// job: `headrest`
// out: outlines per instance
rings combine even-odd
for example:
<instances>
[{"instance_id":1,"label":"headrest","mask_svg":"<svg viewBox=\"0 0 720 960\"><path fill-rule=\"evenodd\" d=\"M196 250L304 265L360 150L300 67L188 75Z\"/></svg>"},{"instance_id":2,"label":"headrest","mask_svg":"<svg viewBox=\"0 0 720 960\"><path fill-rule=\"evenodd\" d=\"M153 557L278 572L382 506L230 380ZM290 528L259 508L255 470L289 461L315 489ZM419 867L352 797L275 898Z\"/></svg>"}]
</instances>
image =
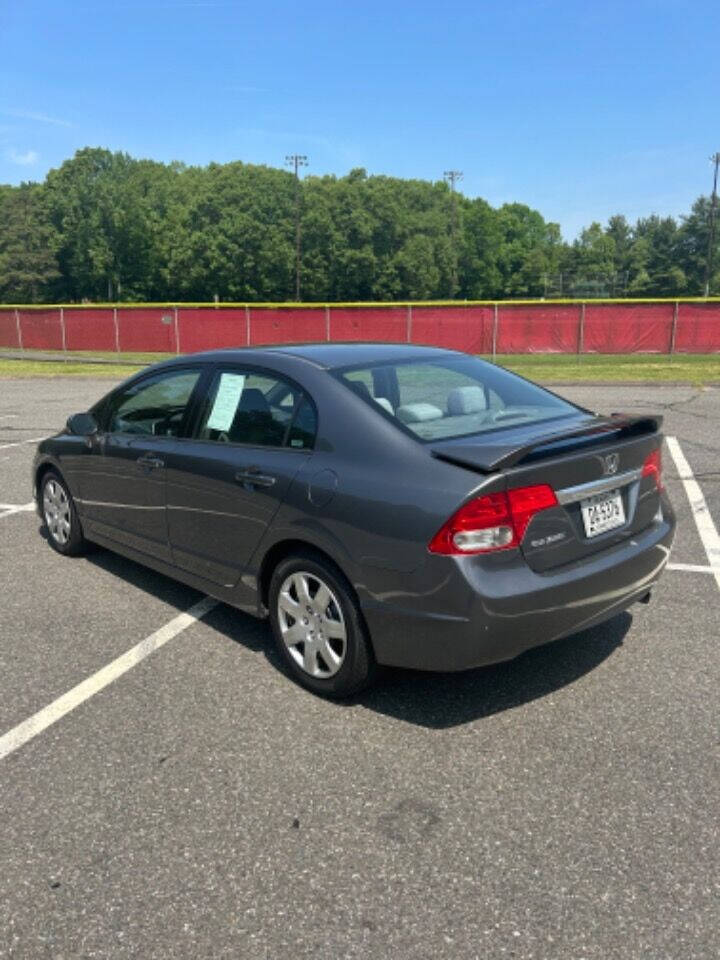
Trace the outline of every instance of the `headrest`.
<instances>
[{"instance_id":1,"label":"headrest","mask_svg":"<svg viewBox=\"0 0 720 960\"><path fill-rule=\"evenodd\" d=\"M452 389L448 395L447 402L448 413L453 416L474 413L485 410L487 407L485 394L482 388L478 386L465 386Z\"/></svg>"},{"instance_id":2,"label":"headrest","mask_svg":"<svg viewBox=\"0 0 720 960\"><path fill-rule=\"evenodd\" d=\"M431 404L422 402L407 404L397 407L396 414L397 418L406 423L411 423L429 421L439 419L443 416L441 409Z\"/></svg>"}]
</instances>

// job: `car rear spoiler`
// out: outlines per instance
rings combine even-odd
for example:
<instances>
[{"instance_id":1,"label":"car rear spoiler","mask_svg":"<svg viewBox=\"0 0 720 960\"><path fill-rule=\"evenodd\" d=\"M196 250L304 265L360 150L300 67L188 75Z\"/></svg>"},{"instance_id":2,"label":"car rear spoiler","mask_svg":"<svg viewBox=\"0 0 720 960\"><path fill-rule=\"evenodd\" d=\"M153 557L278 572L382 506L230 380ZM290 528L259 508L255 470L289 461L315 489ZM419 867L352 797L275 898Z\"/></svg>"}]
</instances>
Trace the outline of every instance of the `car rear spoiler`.
<instances>
[{"instance_id":1,"label":"car rear spoiler","mask_svg":"<svg viewBox=\"0 0 720 960\"><path fill-rule=\"evenodd\" d=\"M579 428L553 432L538 436L528 441L527 437L514 441L502 442L496 434L486 441L469 437L463 442L451 441L432 444L431 453L436 458L488 473L496 472L513 466L526 459L538 459L542 456L553 455L550 450L543 454L541 449L561 444L565 448L574 446L572 440L579 440L578 446L597 440L609 439L609 433L619 440L641 435L658 433L664 419L661 415L643 416L634 416L622 414L613 414L608 417L597 416L591 423Z\"/></svg>"}]
</instances>

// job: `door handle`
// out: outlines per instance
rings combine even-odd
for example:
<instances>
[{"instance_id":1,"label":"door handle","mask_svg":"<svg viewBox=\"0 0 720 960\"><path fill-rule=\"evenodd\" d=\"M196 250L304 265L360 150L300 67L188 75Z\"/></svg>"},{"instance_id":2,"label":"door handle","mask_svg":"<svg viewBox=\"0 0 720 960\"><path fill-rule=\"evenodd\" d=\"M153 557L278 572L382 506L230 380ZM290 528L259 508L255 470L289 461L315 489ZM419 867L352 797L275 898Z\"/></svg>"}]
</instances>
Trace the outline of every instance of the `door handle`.
<instances>
[{"instance_id":1,"label":"door handle","mask_svg":"<svg viewBox=\"0 0 720 960\"><path fill-rule=\"evenodd\" d=\"M239 471L235 474L235 480L241 483L255 486L270 487L274 485L277 478L273 476L262 474L257 467L250 467L245 470Z\"/></svg>"},{"instance_id":2,"label":"door handle","mask_svg":"<svg viewBox=\"0 0 720 960\"><path fill-rule=\"evenodd\" d=\"M161 458L148 454L146 454L138 458L137 462L139 465L153 469L164 467L164 462Z\"/></svg>"}]
</instances>

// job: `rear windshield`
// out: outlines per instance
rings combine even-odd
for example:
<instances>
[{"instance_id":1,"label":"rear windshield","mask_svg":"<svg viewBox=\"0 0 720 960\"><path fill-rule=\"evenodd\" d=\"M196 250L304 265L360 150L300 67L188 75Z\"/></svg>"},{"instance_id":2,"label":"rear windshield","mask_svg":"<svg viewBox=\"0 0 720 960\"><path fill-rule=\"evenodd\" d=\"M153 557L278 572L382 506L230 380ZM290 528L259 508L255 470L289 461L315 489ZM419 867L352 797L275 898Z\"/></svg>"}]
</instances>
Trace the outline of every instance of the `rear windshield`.
<instances>
[{"instance_id":1,"label":"rear windshield","mask_svg":"<svg viewBox=\"0 0 720 960\"><path fill-rule=\"evenodd\" d=\"M511 426L530 424L576 414L578 408L543 389L479 358L459 356L436 360L393 363L341 370L336 375L354 392L423 441L450 439Z\"/></svg>"}]
</instances>

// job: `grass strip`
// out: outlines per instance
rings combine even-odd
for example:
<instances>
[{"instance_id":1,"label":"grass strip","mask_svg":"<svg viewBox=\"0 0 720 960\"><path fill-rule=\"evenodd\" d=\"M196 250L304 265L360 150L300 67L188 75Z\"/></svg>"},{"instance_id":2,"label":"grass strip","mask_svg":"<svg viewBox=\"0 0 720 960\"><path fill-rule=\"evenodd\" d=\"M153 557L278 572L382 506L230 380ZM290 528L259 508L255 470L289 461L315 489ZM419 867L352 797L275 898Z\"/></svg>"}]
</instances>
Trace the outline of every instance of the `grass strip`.
<instances>
[{"instance_id":1,"label":"grass strip","mask_svg":"<svg viewBox=\"0 0 720 960\"><path fill-rule=\"evenodd\" d=\"M546 383L567 383L620 382L661 383L684 382L699 386L712 383L720 383L720 354L700 355L574 355L544 354L516 355L497 355L496 363L533 380ZM67 360L47 360L33 359L29 350L22 359L0 359L0 378L48 377L88 377L112 379L123 379L148 364L164 359L167 355L161 354L137 353L132 354L94 353L90 356L118 362L104 363L82 362L90 355L70 352Z\"/></svg>"}]
</instances>

